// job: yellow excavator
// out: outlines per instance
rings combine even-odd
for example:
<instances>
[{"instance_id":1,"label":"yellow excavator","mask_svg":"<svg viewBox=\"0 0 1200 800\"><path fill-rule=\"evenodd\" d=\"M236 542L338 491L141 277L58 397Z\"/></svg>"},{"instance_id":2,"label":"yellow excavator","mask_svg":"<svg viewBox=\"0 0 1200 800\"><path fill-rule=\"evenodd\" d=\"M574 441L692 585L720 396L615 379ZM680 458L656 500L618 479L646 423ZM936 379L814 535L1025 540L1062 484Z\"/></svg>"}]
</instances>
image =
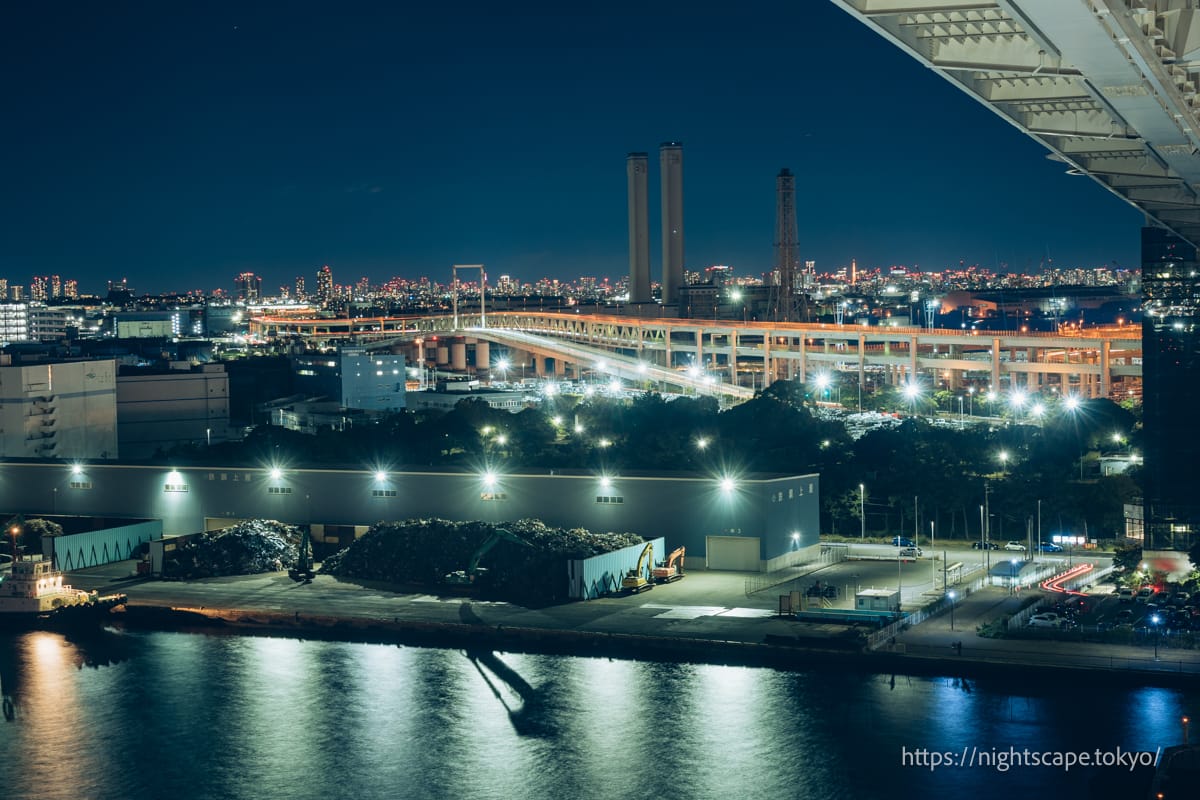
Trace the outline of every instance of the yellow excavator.
<instances>
[{"instance_id":1,"label":"yellow excavator","mask_svg":"<svg viewBox=\"0 0 1200 800\"><path fill-rule=\"evenodd\" d=\"M686 550L685 546L680 546L670 554L664 565L654 567L651 572L655 583L669 583L682 579L684 575L683 567Z\"/></svg>"},{"instance_id":2,"label":"yellow excavator","mask_svg":"<svg viewBox=\"0 0 1200 800\"><path fill-rule=\"evenodd\" d=\"M647 543L644 548L639 558L636 570L630 570L623 579L621 585L622 591L634 594L653 588L653 584L645 578L645 569L647 562L652 563L652 543Z\"/></svg>"}]
</instances>

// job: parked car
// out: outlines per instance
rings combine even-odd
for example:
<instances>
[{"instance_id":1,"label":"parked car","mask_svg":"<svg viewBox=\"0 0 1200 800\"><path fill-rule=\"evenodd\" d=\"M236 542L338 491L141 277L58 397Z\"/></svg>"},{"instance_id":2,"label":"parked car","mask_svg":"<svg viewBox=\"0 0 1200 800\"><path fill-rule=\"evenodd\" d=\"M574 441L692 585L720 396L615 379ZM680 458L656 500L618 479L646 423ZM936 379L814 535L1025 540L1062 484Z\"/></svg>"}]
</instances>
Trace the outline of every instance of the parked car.
<instances>
[{"instance_id":1,"label":"parked car","mask_svg":"<svg viewBox=\"0 0 1200 800\"><path fill-rule=\"evenodd\" d=\"M982 542L976 541L972 543L972 549L983 550L996 550L1001 549L999 545L990 541Z\"/></svg>"},{"instance_id":2,"label":"parked car","mask_svg":"<svg viewBox=\"0 0 1200 800\"><path fill-rule=\"evenodd\" d=\"M900 550L899 557L904 558L916 558L923 555L923 551L918 547L907 547Z\"/></svg>"},{"instance_id":3,"label":"parked car","mask_svg":"<svg viewBox=\"0 0 1200 800\"><path fill-rule=\"evenodd\" d=\"M1053 612L1048 612L1035 615L1031 617L1028 623L1029 627L1045 627L1056 628L1061 627L1063 619Z\"/></svg>"},{"instance_id":4,"label":"parked car","mask_svg":"<svg viewBox=\"0 0 1200 800\"><path fill-rule=\"evenodd\" d=\"M1133 611L1127 608L1119 610L1115 616L1116 623L1127 623L1132 622L1134 615Z\"/></svg>"},{"instance_id":5,"label":"parked car","mask_svg":"<svg viewBox=\"0 0 1200 800\"><path fill-rule=\"evenodd\" d=\"M1127 588L1121 588L1118 593L1118 600L1122 603L1128 603L1133 602L1135 595L1134 589L1126 587Z\"/></svg>"},{"instance_id":6,"label":"parked car","mask_svg":"<svg viewBox=\"0 0 1200 800\"><path fill-rule=\"evenodd\" d=\"M1040 545L1041 552L1048 553L1058 553L1063 552L1064 548L1060 545L1050 542L1041 542Z\"/></svg>"},{"instance_id":7,"label":"parked car","mask_svg":"<svg viewBox=\"0 0 1200 800\"><path fill-rule=\"evenodd\" d=\"M836 586L831 584L826 584L821 591L823 597L832 599L838 597L838 590Z\"/></svg>"},{"instance_id":8,"label":"parked car","mask_svg":"<svg viewBox=\"0 0 1200 800\"><path fill-rule=\"evenodd\" d=\"M894 536L891 542L893 546L902 547L912 547L916 546L914 541L909 538L901 536Z\"/></svg>"},{"instance_id":9,"label":"parked car","mask_svg":"<svg viewBox=\"0 0 1200 800\"><path fill-rule=\"evenodd\" d=\"M1025 547L1023 543L1015 541L1009 541L1003 548L1007 551L1025 551Z\"/></svg>"},{"instance_id":10,"label":"parked car","mask_svg":"<svg viewBox=\"0 0 1200 800\"><path fill-rule=\"evenodd\" d=\"M1147 586L1139 590L1136 596L1136 601L1144 603L1149 603L1156 593L1156 590L1151 586Z\"/></svg>"}]
</instances>

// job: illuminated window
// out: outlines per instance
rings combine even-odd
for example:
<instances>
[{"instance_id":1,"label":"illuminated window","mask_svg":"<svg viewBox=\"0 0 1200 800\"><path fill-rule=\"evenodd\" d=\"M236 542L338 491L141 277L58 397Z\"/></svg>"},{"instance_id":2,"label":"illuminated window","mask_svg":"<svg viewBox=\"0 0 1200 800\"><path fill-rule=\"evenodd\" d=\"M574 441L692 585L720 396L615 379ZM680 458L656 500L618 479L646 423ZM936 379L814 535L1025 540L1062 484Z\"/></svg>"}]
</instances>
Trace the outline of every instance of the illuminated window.
<instances>
[{"instance_id":1,"label":"illuminated window","mask_svg":"<svg viewBox=\"0 0 1200 800\"><path fill-rule=\"evenodd\" d=\"M503 492L482 492L480 496L481 500L487 501L500 500L508 500L507 493Z\"/></svg>"},{"instance_id":2,"label":"illuminated window","mask_svg":"<svg viewBox=\"0 0 1200 800\"><path fill-rule=\"evenodd\" d=\"M182 493L188 492L188 485L184 484L167 484L163 487L165 492Z\"/></svg>"},{"instance_id":3,"label":"illuminated window","mask_svg":"<svg viewBox=\"0 0 1200 800\"><path fill-rule=\"evenodd\" d=\"M292 487L284 487L272 486L268 488L268 494L283 495L288 495L292 493Z\"/></svg>"},{"instance_id":4,"label":"illuminated window","mask_svg":"<svg viewBox=\"0 0 1200 800\"><path fill-rule=\"evenodd\" d=\"M372 490L372 497L397 497L397 490L391 490L376 489Z\"/></svg>"},{"instance_id":5,"label":"illuminated window","mask_svg":"<svg viewBox=\"0 0 1200 800\"><path fill-rule=\"evenodd\" d=\"M69 482L69 487L73 489L92 489L92 482L88 481L83 481L77 480Z\"/></svg>"},{"instance_id":6,"label":"illuminated window","mask_svg":"<svg viewBox=\"0 0 1200 800\"><path fill-rule=\"evenodd\" d=\"M595 501L601 504L623 504L624 497L618 496L596 496Z\"/></svg>"}]
</instances>

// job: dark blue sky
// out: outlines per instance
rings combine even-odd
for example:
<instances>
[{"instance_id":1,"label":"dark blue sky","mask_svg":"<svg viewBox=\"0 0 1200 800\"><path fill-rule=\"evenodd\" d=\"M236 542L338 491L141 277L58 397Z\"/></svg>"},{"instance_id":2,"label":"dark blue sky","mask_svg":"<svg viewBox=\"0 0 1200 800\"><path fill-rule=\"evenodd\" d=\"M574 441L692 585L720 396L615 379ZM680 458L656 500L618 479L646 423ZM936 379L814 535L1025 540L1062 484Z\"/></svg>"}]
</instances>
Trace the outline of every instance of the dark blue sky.
<instances>
[{"instance_id":1,"label":"dark blue sky","mask_svg":"<svg viewBox=\"0 0 1200 800\"><path fill-rule=\"evenodd\" d=\"M657 145L670 138L684 142L686 266L732 265L739 274L760 274L772 264L775 174L786 165L797 174L801 255L828 271L857 258L860 266L903 264L933 269L959 262L1034 270L1048 255L1058 266L1134 265L1141 215L1088 179L1069 176L1034 143L825 0L785 3L428 3L281 3L188 2L11 4L0 17L0 66L6 75L0 276L26 285L30 275L58 273L98 292L106 279L127 276L138 291L227 287L242 269L259 272L268 291L329 263L339 283L399 276L449 280L451 263L486 263L490 276L620 276L628 269L624 154L637 149L651 152L652 261L658 274Z\"/></svg>"}]
</instances>

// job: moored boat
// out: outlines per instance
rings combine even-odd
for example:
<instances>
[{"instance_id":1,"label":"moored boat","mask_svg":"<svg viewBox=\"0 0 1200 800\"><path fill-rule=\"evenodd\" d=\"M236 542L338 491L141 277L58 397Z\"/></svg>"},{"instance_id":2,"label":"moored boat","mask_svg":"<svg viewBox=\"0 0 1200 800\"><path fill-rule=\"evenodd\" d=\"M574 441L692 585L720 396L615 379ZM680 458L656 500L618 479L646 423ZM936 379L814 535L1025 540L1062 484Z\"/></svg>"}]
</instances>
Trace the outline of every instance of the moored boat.
<instances>
[{"instance_id":1,"label":"moored boat","mask_svg":"<svg viewBox=\"0 0 1200 800\"><path fill-rule=\"evenodd\" d=\"M63 575L50 560L25 558L13 562L11 573L0 578L0 625L12 625L25 626L43 624L55 624L107 615L112 608L124 604L127 598L124 594L103 595L74 588L63 583Z\"/></svg>"}]
</instances>

